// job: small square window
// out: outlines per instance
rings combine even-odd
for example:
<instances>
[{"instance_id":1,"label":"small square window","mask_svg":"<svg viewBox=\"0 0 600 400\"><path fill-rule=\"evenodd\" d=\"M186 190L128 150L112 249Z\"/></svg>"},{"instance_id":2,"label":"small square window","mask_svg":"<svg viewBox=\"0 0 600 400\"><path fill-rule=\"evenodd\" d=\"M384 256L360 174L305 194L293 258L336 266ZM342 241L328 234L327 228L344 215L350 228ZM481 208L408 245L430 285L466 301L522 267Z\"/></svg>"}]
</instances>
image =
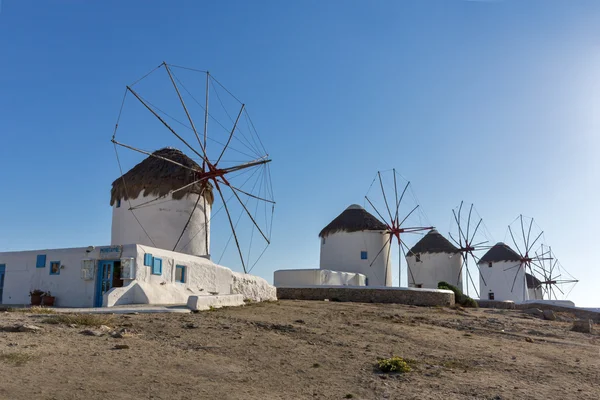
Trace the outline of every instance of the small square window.
<instances>
[{"instance_id":1,"label":"small square window","mask_svg":"<svg viewBox=\"0 0 600 400\"><path fill-rule=\"evenodd\" d=\"M61 266L60 261L51 261L50 264L50 275L59 275L60 273Z\"/></svg>"},{"instance_id":2,"label":"small square window","mask_svg":"<svg viewBox=\"0 0 600 400\"><path fill-rule=\"evenodd\" d=\"M161 275L162 273L162 259L154 257L156 258L153 259L152 274L157 275Z\"/></svg>"},{"instance_id":3,"label":"small square window","mask_svg":"<svg viewBox=\"0 0 600 400\"><path fill-rule=\"evenodd\" d=\"M46 262L46 255L37 255L36 264L36 268L45 268Z\"/></svg>"},{"instance_id":4,"label":"small square window","mask_svg":"<svg viewBox=\"0 0 600 400\"><path fill-rule=\"evenodd\" d=\"M361 251L361 258L362 260L366 260L368 259L368 255L367 251Z\"/></svg>"},{"instance_id":5,"label":"small square window","mask_svg":"<svg viewBox=\"0 0 600 400\"><path fill-rule=\"evenodd\" d=\"M182 265L176 265L175 280L177 282L184 283L185 281L185 273L186 267Z\"/></svg>"},{"instance_id":6,"label":"small square window","mask_svg":"<svg viewBox=\"0 0 600 400\"><path fill-rule=\"evenodd\" d=\"M416 262L421 262L421 256L420 254L416 254L415 259L416 257Z\"/></svg>"},{"instance_id":7,"label":"small square window","mask_svg":"<svg viewBox=\"0 0 600 400\"><path fill-rule=\"evenodd\" d=\"M145 253L144 256L144 266L153 266L153 258L152 254L148 253Z\"/></svg>"},{"instance_id":8,"label":"small square window","mask_svg":"<svg viewBox=\"0 0 600 400\"><path fill-rule=\"evenodd\" d=\"M116 202L116 208L120 208L121 206L121 199L118 199Z\"/></svg>"},{"instance_id":9,"label":"small square window","mask_svg":"<svg viewBox=\"0 0 600 400\"><path fill-rule=\"evenodd\" d=\"M492 264L493 266L492 262L489 262L488 265L489 268L492 268Z\"/></svg>"},{"instance_id":10,"label":"small square window","mask_svg":"<svg viewBox=\"0 0 600 400\"><path fill-rule=\"evenodd\" d=\"M494 293L492 292L491 291L488 295L488 299L490 300L494 300L495 299L494 297Z\"/></svg>"}]
</instances>

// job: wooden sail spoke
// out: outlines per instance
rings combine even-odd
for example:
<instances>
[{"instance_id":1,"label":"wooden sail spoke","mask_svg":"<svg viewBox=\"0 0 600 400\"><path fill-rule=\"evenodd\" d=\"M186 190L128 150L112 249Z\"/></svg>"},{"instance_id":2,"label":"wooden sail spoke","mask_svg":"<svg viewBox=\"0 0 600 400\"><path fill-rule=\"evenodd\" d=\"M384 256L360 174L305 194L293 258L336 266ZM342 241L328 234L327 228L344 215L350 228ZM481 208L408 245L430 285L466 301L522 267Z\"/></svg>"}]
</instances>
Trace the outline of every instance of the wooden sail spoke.
<instances>
[{"instance_id":1,"label":"wooden sail spoke","mask_svg":"<svg viewBox=\"0 0 600 400\"><path fill-rule=\"evenodd\" d=\"M170 131L182 142L193 152L200 158L207 158L206 154L202 155L196 150L184 139L152 108L149 104L141 98L141 96L128 86L127 88L146 108Z\"/></svg>"}]
</instances>

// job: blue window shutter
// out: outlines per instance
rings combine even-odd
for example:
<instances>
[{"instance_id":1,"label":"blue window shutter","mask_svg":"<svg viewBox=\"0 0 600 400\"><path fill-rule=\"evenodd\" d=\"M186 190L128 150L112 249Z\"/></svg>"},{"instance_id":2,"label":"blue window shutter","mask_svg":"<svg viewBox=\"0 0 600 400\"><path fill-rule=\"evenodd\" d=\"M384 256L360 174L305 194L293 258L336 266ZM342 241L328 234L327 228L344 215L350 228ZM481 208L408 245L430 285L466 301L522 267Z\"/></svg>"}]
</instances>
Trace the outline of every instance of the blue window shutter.
<instances>
[{"instance_id":1,"label":"blue window shutter","mask_svg":"<svg viewBox=\"0 0 600 400\"><path fill-rule=\"evenodd\" d=\"M152 254L146 253L145 252L144 259L144 265L147 266L153 266L153 258Z\"/></svg>"},{"instance_id":2,"label":"blue window shutter","mask_svg":"<svg viewBox=\"0 0 600 400\"><path fill-rule=\"evenodd\" d=\"M361 251L361 258L362 260L366 260L368 259L368 255L367 251Z\"/></svg>"},{"instance_id":3,"label":"blue window shutter","mask_svg":"<svg viewBox=\"0 0 600 400\"><path fill-rule=\"evenodd\" d=\"M46 264L46 255L37 255L36 266L36 268L44 268Z\"/></svg>"},{"instance_id":4,"label":"blue window shutter","mask_svg":"<svg viewBox=\"0 0 600 400\"><path fill-rule=\"evenodd\" d=\"M153 265L152 274L159 275L163 274L162 273L162 259L158 258L154 258L153 261Z\"/></svg>"}]
</instances>

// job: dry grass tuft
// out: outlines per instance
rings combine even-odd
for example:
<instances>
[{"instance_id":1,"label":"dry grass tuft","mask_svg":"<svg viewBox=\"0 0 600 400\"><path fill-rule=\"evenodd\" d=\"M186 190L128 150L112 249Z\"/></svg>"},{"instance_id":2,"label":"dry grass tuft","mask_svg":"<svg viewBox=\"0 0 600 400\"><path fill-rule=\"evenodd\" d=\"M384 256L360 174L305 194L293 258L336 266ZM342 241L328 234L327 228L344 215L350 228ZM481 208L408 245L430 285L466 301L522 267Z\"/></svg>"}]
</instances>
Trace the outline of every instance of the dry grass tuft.
<instances>
[{"instance_id":1,"label":"dry grass tuft","mask_svg":"<svg viewBox=\"0 0 600 400\"><path fill-rule=\"evenodd\" d=\"M446 361L442 363L442 366L448 369L460 369L464 370L471 369L471 365L466 361L457 359L452 359Z\"/></svg>"},{"instance_id":2,"label":"dry grass tuft","mask_svg":"<svg viewBox=\"0 0 600 400\"><path fill-rule=\"evenodd\" d=\"M86 314L63 314L44 319L42 322L52 324L77 325L81 326L98 327L104 325L109 326L115 322L113 315Z\"/></svg>"},{"instance_id":3,"label":"dry grass tuft","mask_svg":"<svg viewBox=\"0 0 600 400\"><path fill-rule=\"evenodd\" d=\"M257 307L255 308L263 307L267 307L271 305L275 305L280 306L281 304L279 300L267 300L258 302L247 299L248 300L244 300L246 308L247 307Z\"/></svg>"},{"instance_id":4,"label":"dry grass tuft","mask_svg":"<svg viewBox=\"0 0 600 400\"><path fill-rule=\"evenodd\" d=\"M56 311L54 309L40 306L31 306L33 307L13 308L8 308L7 311L10 312L22 313L41 314L56 314Z\"/></svg>"},{"instance_id":5,"label":"dry grass tuft","mask_svg":"<svg viewBox=\"0 0 600 400\"><path fill-rule=\"evenodd\" d=\"M10 364L14 365L19 366L23 365L34 358L31 354L19 352L0 354L0 361Z\"/></svg>"}]
</instances>

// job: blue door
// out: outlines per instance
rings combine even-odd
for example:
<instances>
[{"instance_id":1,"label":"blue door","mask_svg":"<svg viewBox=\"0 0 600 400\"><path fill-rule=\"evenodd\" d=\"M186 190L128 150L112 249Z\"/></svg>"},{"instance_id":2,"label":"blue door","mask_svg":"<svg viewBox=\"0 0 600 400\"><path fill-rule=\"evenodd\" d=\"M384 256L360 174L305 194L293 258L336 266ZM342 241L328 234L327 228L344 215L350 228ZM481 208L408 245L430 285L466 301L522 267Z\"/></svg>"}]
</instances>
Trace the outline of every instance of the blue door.
<instances>
[{"instance_id":1,"label":"blue door","mask_svg":"<svg viewBox=\"0 0 600 400\"><path fill-rule=\"evenodd\" d=\"M3 295L3 291L5 272L5 264L0 264L0 303L1 305L3 301L2 299Z\"/></svg>"},{"instance_id":2,"label":"blue door","mask_svg":"<svg viewBox=\"0 0 600 400\"><path fill-rule=\"evenodd\" d=\"M114 267L114 261L105 261L103 260L98 262L95 297L94 306L97 307L101 307L103 299L103 294L110 290L112 286Z\"/></svg>"}]
</instances>

